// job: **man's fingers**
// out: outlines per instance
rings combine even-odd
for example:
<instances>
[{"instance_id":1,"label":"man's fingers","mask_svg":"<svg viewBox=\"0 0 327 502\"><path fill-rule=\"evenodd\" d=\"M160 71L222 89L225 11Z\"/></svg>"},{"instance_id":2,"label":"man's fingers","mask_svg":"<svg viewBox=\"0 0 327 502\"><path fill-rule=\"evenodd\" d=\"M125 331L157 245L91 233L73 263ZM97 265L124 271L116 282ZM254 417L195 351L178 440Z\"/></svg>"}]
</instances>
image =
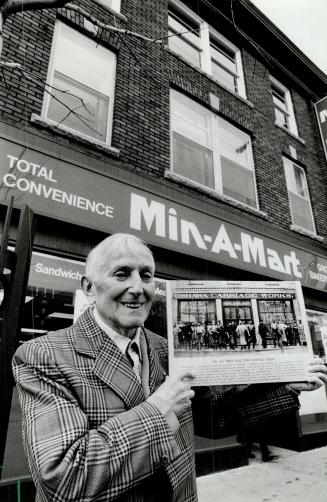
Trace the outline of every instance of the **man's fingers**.
<instances>
[{"instance_id":1,"label":"man's fingers","mask_svg":"<svg viewBox=\"0 0 327 502\"><path fill-rule=\"evenodd\" d=\"M322 375L326 375L327 373L327 369L324 364L318 364L316 365L310 365L307 369L308 373L311 374L315 373L314 374L318 373Z\"/></svg>"},{"instance_id":2,"label":"man's fingers","mask_svg":"<svg viewBox=\"0 0 327 502\"><path fill-rule=\"evenodd\" d=\"M322 384L327 382L327 376L323 373L318 373L320 372L316 373L314 374L316 375L309 375L308 378L308 382L312 383L313 382L318 381Z\"/></svg>"},{"instance_id":3,"label":"man's fingers","mask_svg":"<svg viewBox=\"0 0 327 502\"><path fill-rule=\"evenodd\" d=\"M309 362L309 366L312 365L325 365L324 361L318 356L314 356L314 358Z\"/></svg>"},{"instance_id":4,"label":"man's fingers","mask_svg":"<svg viewBox=\"0 0 327 502\"><path fill-rule=\"evenodd\" d=\"M191 381L195 379L195 375L193 374L189 371L185 371L180 374L180 379L183 381Z\"/></svg>"},{"instance_id":5,"label":"man's fingers","mask_svg":"<svg viewBox=\"0 0 327 502\"><path fill-rule=\"evenodd\" d=\"M191 399L195 396L195 393L193 389L190 389L188 392L188 398Z\"/></svg>"},{"instance_id":6,"label":"man's fingers","mask_svg":"<svg viewBox=\"0 0 327 502\"><path fill-rule=\"evenodd\" d=\"M183 402L188 401L190 402L193 397L194 397L195 393L192 389L187 389L185 390L179 394L178 398L178 402L182 403Z\"/></svg>"},{"instance_id":7,"label":"man's fingers","mask_svg":"<svg viewBox=\"0 0 327 502\"><path fill-rule=\"evenodd\" d=\"M189 371L183 370L184 371L180 370L176 372L169 376L169 379L173 380L175 382L187 382L191 383L195 378L195 375L193 374Z\"/></svg>"}]
</instances>

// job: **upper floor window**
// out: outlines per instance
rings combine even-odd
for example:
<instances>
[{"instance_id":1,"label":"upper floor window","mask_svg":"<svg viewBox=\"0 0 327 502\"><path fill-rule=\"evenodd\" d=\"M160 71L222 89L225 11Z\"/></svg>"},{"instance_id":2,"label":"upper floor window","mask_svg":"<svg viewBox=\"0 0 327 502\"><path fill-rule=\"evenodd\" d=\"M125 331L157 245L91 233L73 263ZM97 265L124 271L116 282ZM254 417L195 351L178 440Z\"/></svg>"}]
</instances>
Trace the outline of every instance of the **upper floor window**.
<instances>
[{"instance_id":1,"label":"upper floor window","mask_svg":"<svg viewBox=\"0 0 327 502\"><path fill-rule=\"evenodd\" d=\"M238 69L238 63L236 54L238 53L226 44L222 43L222 40L211 36L210 39L211 57L212 75L219 81L227 87L237 93L240 93L240 87Z\"/></svg>"},{"instance_id":2,"label":"upper floor window","mask_svg":"<svg viewBox=\"0 0 327 502\"><path fill-rule=\"evenodd\" d=\"M49 92L45 92L42 113L42 118L46 119L55 125L76 133L100 143L110 144L116 67L116 55L84 35L62 23L57 21L55 29L47 80Z\"/></svg>"},{"instance_id":3,"label":"upper floor window","mask_svg":"<svg viewBox=\"0 0 327 502\"><path fill-rule=\"evenodd\" d=\"M275 120L276 124L287 129L294 134L298 135L293 106L290 91L273 77L270 77L271 83L271 89L275 112Z\"/></svg>"},{"instance_id":4,"label":"upper floor window","mask_svg":"<svg viewBox=\"0 0 327 502\"><path fill-rule=\"evenodd\" d=\"M182 15L183 14L171 9L168 16L168 23L169 47L173 50L181 55L189 62L197 67L201 67L201 39L199 35L199 24L195 21Z\"/></svg>"},{"instance_id":5,"label":"upper floor window","mask_svg":"<svg viewBox=\"0 0 327 502\"><path fill-rule=\"evenodd\" d=\"M306 178L304 169L288 158L283 158L283 160L287 185L291 212L293 224L315 234L315 228Z\"/></svg>"},{"instance_id":6,"label":"upper floor window","mask_svg":"<svg viewBox=\"0 0 327 502\"><path fill-rule=\"evenodd\" d=\"M178 0L171 0L170 5L168 19L168 42L170 49L182 56L190 63L212 76L215 80L228 89L236 93L245 98L245 87L242 66L241 54L239 49L200 18L197 15Z\"/></svg>"},{"instance_id":7,"label":"upper floor window","mask_svg":"<svg viewBox=\"0 0 327 502\"><path fill-rule=\"evenodd\" d=\"M255 181L251 140L250 136L191 99L176 91L171 91L172 160L171 168L173 172L234 199L254 208L258 208Z\"/></svg>"}]
</instances>

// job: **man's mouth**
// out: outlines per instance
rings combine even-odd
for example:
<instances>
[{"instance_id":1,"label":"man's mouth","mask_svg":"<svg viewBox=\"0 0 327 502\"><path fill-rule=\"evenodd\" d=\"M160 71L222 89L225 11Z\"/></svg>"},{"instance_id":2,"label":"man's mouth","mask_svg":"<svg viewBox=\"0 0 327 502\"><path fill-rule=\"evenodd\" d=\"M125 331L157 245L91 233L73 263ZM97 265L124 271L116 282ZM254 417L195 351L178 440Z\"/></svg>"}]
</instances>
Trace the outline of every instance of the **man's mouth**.
<instances>
[{"instance_id":1,"label":"man's mouth","mask_svg":"<svg viewBox=\"0 0 327 502\"><path fill-rule=\"evenodd\" d=\"M131 309L137 309L143 306L145 304L143 303L135 303L121 302L123 306L124 306Z\"/></svg>"}]
</instances>

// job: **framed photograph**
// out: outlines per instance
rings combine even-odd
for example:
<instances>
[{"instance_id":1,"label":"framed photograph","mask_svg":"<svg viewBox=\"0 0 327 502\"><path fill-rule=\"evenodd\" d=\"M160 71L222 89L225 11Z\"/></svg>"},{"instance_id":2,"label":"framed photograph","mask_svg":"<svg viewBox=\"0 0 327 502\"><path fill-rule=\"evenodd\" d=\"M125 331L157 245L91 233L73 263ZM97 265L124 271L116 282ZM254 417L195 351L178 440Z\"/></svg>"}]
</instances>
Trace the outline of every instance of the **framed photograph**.
<instances>
[{"instance_id":1,"label":"framed photograph","mask_svg":"<svg viewBox=\"0 0 327 502\"><path fill-rule=\"evenodd\" d=\"M256 282L214 281L167 281L167 320L170 370L188 370L196 376L193 386L212 385L225 385L259 383L302 381L307 378L306 369L308 362L313 356L301 285L296 281L260 281Z\"/></svg>"}]
</instances>

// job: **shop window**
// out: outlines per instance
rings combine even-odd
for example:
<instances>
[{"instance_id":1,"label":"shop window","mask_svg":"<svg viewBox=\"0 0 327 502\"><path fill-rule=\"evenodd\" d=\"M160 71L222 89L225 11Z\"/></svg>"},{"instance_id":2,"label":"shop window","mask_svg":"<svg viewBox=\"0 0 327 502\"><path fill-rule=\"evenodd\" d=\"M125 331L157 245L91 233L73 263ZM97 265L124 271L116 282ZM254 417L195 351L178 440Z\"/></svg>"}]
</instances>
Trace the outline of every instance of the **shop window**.
<instances>
[{"instance_id":1,"label":"shop window","mask_svg":"<svg viewBox=\"0 0 327 502\"><path fill-rule=\"evenodd\" d=\"M178 303L178 318L179 322L186 323L199 323L216 322L216 310L215 301L205 300L180 300Z\"/></svg>"},{"instance_id":2,"label":"shop window","mask_svg":"<svg viewBox=\"0 0 327 502\"><path fill-rule=\"evenodd\" d=\"M111 140L111 130L113 110L114 91L116 67L116 58L115 54L84 35L62 23L57 21L55 28L47 81L49 85L49 92L45 92L42 113L42 118L57 126L100 143L109 144Z\"/></svg>"},{"instance_id":3,"label":"shop window","mask_svg":"<svg viewBox=\"0 0 327 502\"><path fill-rule=\"evenodd\" d=\"M170 49L178 54L191 64L213 77L216 81L230 90L245 98L245 89L240 50L210 26L178 0L172 0L170 4L168 18L168 42Z\"/></svg>"},{"instance_id":4,"label":"shop window","mask_svg":"<svg viewBox=\"0 0 327 502\"><path fill-rule=\"evenodd\" d=\"M304 169L288 158L283 158L286 179L290 206L293 224L303 229L316 234L309 194L306 179L306 177Z\"/></svg>"},{"instance_id":5,"label":"shop window","mask_svg":"<svg viewBox=\"0 0 327 502\"><path fill-rule=\"evenodd\" d=\"M172 163L171 168L174 173L206 187L211 188L220 193L254 208L258 207L256 191L251 139L249 135L238 129L206 108L180 93L172 90L171 97L172 152Z\"/></svg>"},{"instance_id":6,"label":"shop window","mask_svg":"<svg viewBox=\"0 0 327 502\"><path fill-rule=\"evenodd\" d=\"M297 127L294 112L290 91L284 86L274 78L272 76L270 77L271 83L271 90L275 113L275 123L278 125L287 129L294 134L298 135Z\"/></svg>"},{"instance_id":7,"label":"shop window","mask_svg":"<svg viewBox=\"0 0 327 502\"><path fill-rule=\"evenodd\" d=\"M227 325L232 321L237 324L241 321L246 321L246 323L253 319L253 317L251 305L251 301L245 300L227 300L222 302L224 324Z\"/></svg>"},{"instance_id":8,"label":"shop window","mask_svg":"<svg viewBox=\"0 0 327 502\"><path fill-rule=\"evenodd\" d=\"M296 321L294 312L293 307L293 302L288 300L268 300L270 301L263 300L259 300L258 305L259 319L263 321L263 323L269 326L273 321L281 321L286 324L287 323L292 323Z\"/></svg>"}]
</instances>

